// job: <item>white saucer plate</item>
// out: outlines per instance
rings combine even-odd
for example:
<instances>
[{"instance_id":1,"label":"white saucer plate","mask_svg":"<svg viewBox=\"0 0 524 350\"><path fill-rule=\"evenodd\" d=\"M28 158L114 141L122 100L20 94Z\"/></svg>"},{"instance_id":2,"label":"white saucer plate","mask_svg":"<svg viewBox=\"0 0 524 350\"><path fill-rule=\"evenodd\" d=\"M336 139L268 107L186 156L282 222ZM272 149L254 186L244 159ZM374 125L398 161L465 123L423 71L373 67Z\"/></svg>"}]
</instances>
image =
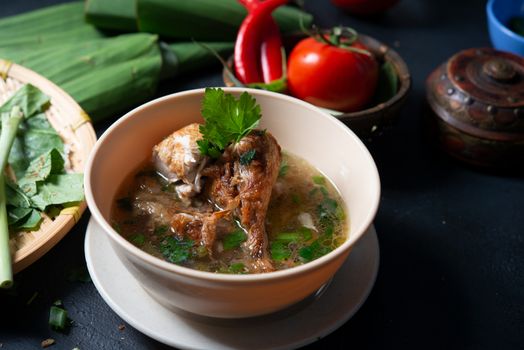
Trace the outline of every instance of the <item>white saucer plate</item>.
<instances>
[{"instance_id":1,"label":"white saucer plate","mask_svg":"<svg viewBox=\"0 0 524 350\"><path fill-rule=\"evenodd\" d=\"M323 292L289 309L271 315L247 319L231 320L215 319L170 311L159 304L146 293L113 252L109 240L92 217L87 228L85 243L85 254L90 275L98 291L110 307L124 320L141 332L162 343L182 349L213 349L217 350L234 349L284 349L295 348L309 344L331 333L352 317L364 302L371 291L377 275L379 266L379 247L376 232L373 225L356 245L346 261Z\"/></svg>"}]
</instances>

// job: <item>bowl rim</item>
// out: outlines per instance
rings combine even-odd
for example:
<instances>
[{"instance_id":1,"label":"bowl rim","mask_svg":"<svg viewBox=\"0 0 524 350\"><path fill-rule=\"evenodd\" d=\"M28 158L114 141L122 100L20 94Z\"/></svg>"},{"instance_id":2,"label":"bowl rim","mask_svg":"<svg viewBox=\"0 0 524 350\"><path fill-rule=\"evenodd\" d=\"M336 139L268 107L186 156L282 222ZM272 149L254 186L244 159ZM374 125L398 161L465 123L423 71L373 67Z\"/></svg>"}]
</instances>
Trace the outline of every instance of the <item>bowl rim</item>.
<instances>
[{"instance_id":1,"label":"bowl rim","mask_svg":"<svg viewBox=\"0 0 524 350\"><path fill-rule=\"evenodd\" d=\"M514 32L510 29L504 24L503 24L495 14L494 10L493 9L494 5L497 0L489 0L486 5L486 9L488 17L488 20L494 24L506 35L522 44L524 44L524 37L521 36Z\"/></svg>"},{"instance_id":2,"label":"bowl rim","mask_svg":"<svg viewBox=\"0 0 524 350\"><path fill-rule=\"evenodd\" d=\"M205 88L192 89L171 94L155 99L133 109L117 120L104 132L95 145L86 163L84 181L86 200L91 213L95 219L109 237L128 253L150 266L170 273L202 280L243 284L249 282L285 279L295 275L300 275L319 268L349 251L358 240L367 232L375 217L379 207L381 188L378 170L372 156L361 140L348 128L340 121L317 107L296 98L282 94L263 90L235 87L220 87L226 92L240 93L246 91L251 94L263 95L300 105L324 116L328 122L341 129L356 142L358 149L363 152L372 170L367 179L372 182L374 188L376 188L375 195L372 201L372 205L362 221L359 231L353 232L343 244L327 254L317 259L299 266L283 270L254 274L226 274L201 271L171 263L156 257L142 250L131 243L115 231L109 223L105 220L98 207L93 196L91 184L93 164L105 141L113 131L140 112L160 103L189 95L203 95Z\"/></svg>"}]
</instances>

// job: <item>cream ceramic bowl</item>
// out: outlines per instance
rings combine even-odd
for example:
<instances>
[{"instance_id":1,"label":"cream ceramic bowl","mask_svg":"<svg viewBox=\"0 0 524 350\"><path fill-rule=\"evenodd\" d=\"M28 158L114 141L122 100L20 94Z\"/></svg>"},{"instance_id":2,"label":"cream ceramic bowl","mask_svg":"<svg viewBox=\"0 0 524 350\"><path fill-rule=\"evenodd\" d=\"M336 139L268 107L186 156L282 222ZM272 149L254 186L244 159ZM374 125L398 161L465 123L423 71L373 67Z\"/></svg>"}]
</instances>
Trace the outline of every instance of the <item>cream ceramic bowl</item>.
<instances>
[{"instance_id":1,"label":"cream ceramic bowl","mask_svg":"<svg viewBox=\"0 0 524 350\"><path fill-rule=\"evenodd\" d=\"M266 129L274 135L283 149L304 158L332 180L342 195L349 215L349 239L334 251L312 262L291 269L263 274L243 275L218 274L199 271L175 265L149 255L127 241L112 228L110 222L111 206L120 185L128 175L134 172L142 162L150 157L152 147L173 131L193 122L203 122L199 112L204 89L187 91L163 97L136 108L114 123L97 142L87 164L85 178L85 186L87 202L93 216L106 233L114 252L147 292L164 306L174 310L181 309L195 314L214 317L235 318L255 316L269 313L285 308L306 298L328 282L347 257L354 245L369 228L378 208L380 189L379 176L374 162L367 149L354 133L333 117L310 104L288 96L265 91L235 88L224 88L228 92L238 95L246 90L255 97L262 110L261 128Z\"/></svg>"}]
</instances>

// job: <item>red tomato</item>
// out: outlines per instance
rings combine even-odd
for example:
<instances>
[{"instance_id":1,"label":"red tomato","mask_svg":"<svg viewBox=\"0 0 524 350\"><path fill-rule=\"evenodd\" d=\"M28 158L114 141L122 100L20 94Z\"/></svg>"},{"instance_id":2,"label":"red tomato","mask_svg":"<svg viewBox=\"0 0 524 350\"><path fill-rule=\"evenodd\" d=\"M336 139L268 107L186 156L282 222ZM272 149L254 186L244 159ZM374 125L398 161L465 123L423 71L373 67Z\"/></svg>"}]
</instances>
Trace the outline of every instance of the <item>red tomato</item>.
<instances>
[{"instance_id":1,"label":"red tomato","mask_svg":"<svg viewBox=\"0 0 524 350\"><path fill-rule=\"evenodd\" d=\"M296 97L318 106L345 112L357 111L365 107L370 101L375 91L378 78L378 64L374 57L317 41L315 38L309 37L301 41L293 48L288 61L288 87L291 94ZM357 42L351 46L363 49L368 49L363 45Z\"/></svg>"},{"instance_id":2,"label":"red tomato","mask_svg":"<svg viewBox=\"0 0 524 350\"><path fill-rule=\"evenodd\" d=\"M369 15L374 14L385 11L396 4L400 0L331 0L333 4L348 11L356 14L365 15Z\"/></svg>"}]
</instances>

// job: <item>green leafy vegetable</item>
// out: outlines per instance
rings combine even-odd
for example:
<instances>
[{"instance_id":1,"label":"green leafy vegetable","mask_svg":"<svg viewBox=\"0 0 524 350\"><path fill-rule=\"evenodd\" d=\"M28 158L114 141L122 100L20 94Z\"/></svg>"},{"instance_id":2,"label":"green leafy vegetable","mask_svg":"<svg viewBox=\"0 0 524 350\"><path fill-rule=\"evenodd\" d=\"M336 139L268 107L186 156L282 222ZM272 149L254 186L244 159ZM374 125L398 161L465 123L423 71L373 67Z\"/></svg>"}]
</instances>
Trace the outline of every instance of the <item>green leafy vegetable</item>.
<instances>
[{"instance_id":1,"label":"green leafy vegetable","mask_svg":"<svg viewBox=\"0 0 524 350\"><path fill-rule=\"evenodd\" d=\"M192 249L194 242L189 239L185 239L180 240L173 237L168 237L160 243L160 249L163 256L170 262L179 264L187 260L191 257Z\"/></svg>"},{"instance_id":2,"label":"green leafy vegetable","mask_svg":"<svg viewBox=\"0 0 524 350\"><path fill-rule=\"evenodd\" d=\"M121 225L118 222L114 221L111 224L112 228L117 232L120 234L122 233Z\"/></svg>"},{"instance_id":3,"label":"green leafy vegetable","mask_svg":"<svg viewBox=\"0 0 524 350\"><path fill-rule=\"evenodd\" d=\"M83 184L83 174L64 174L62 175L52 175L48 177L44 183L38 184L37 189L39 193L32 197L31 199L38 209L43 210L50 205L82 201L84 199Z\"/></svg>"},{"instance_id":4,"label":"green leafy vegetable","mask_svg":"<svg viewBox=\"0 0 524 350\"><path fill-rule=\"evenodd\" d=\"M48 216L52 218L57 215L64 206L83 200L83 174L66 174L64 167L64 145L59 135L49 122L43 112L49 107L49 98L34 86L27 84L18 89L0 108L1 121L0 152L1 157L0 170L0 286L8 286L12 281L11 266L11 259L8 246L9 230L17 231L37 230L42 220L41 211L46 210ZM4 170L7 164L15 178L5 178Z\"/></svg>"},{"instance_id":5,"label":"green leafy vegetable","mask_svg":"<svg viewBox=\"0 0 524 350\"><path fill-rule=\"evenodd\" d=\"M303 247L299 251L299 256L306 261L314 260L330 252L332 249L328 244L324 243L322 239L318 238L320 239L315 240L311 245Z\"/></svg>"},{"instance_id":6,"label":"green leafy vegetable","mask_svg":"<svg viewBox=\"0 0 524 350\"><path fill-rule=\"evenodd\" d=\"M254 158L256 153L256 150L252 149L247 151L241 155L239 160L241 165L245 165L243 166L249 165Z\"/></svg>"},{"instance_id":7,"label":"green leafy vegetable","mask_svg":"<svg viewBox=\"0 0 524 350\"><path fill-rule=\"evenodd\" d=\"M130 240L133 244L137 246L141 246L145 244L146 239L144 235L142 234L134 234L130 239Z\"/></svg>"},{"instance_id":8,"label":"green leafy vegetable","mask_svg":"<svg viewBox=\"0 0 524 350\"><path fill-rule=\"evenodd\" d=\"M158 235L162 235L168 232L169 228L167 225L161 225L154 228L154 234Z\"/></svg>"},{"instance_id":9,"label":"green leafy vegetable","mask_svg":"<svg viewBox=\"0 0 524 350\"><path fill-rule=\"evenodd\" d=\"M319 175L317 176L313 176L312 179L314 183L314 184L319 185L325 185L326 181L325 177Z\"/></svg>"},{"instance_id":10,"label":"green leafy vegetable","mask_svg":"<svg viewBox=\"0 0 524 350\"><path fill-rule=\"evenodd\" d=\"M44 114L39 114L24 120L21 124L19 128L17 137L13 145L9 159L9 163L18 179L23 177L29 163L42 154L49 151L53 148L57 150L63 155L63 143L60 137L54 128L50 124Z\"/></svg>"},{"instance_id":11,"label":"green leafy vegetable","mask_svg":"<svg viewBox=\"0 0 524 350\"><path fill-rule=\"evenodd\" d=\"M280 167L278 177L284 177L287 173L289 169L289 166L285 160L283 160Z\"/></svg>"},{"instance_id":12,"label":"green leafy vegetable","mask_svg":"<svg viewBox=\"0 0 524 350\"><path fill-rule=\"evenodd\" d=\"M239 141L257 126L261 117L260 106L257 104L255 99L246 92L242 93L237 100L232 94L226 93L221 89L217 88L206 88L202 106L202 115L206 123L201 125L200 129L203 139L198 141L198 145L201 153L212 157L217 158L228 145Z\"/></svg>"},{"instance_id":13,"label":"green leafy vegetable","mask_svg":"<svg viewBox=\"0 0 524 350\"><path fill-rule=\"evenodd\" d=\"M30 84L27 84L22 87L8 100L0 107L0 113L9 113L14 106L18 106L21 110L23 114L27 119L39 112L43 112L49 103L49 98L38 89Z\"/></svg>"},{"instance_id":14,"label":"green leafy vegetable","mask_svg":"<svg viewBox=\"0 0 524 350\"><path fill-rule=\"evenodd\" d=\"M240 263L234 263L229 266L228 271L230 273L236 274L240 274L244 272L245 268L245 266L243 263L239 262Z\"/></svg>"},{"instance_id":15,"label":"green leafy vegetable","mask_svg":"<svg viewBox=\"0 0 524 350\"><path fill-rule=\"evenodd\" d=\"M287 259L291 257L291 251L286 243L282 241L275 241L271 243L270 250L271 256L274 261L282 261Z\"/></svg>"},{"instance_id":16,"label":"green leafy vegetable","mask_svg":"<svg viewBox=\"0 0 524 350\"><path fill-rule=\"evenodd\" d=\"M246 241L247 237L243 230L239 229L227 235L223 238L223 246L224 250L228 250L236 248L240 246L242 242Z\"/></svg>"}]
</instances>

